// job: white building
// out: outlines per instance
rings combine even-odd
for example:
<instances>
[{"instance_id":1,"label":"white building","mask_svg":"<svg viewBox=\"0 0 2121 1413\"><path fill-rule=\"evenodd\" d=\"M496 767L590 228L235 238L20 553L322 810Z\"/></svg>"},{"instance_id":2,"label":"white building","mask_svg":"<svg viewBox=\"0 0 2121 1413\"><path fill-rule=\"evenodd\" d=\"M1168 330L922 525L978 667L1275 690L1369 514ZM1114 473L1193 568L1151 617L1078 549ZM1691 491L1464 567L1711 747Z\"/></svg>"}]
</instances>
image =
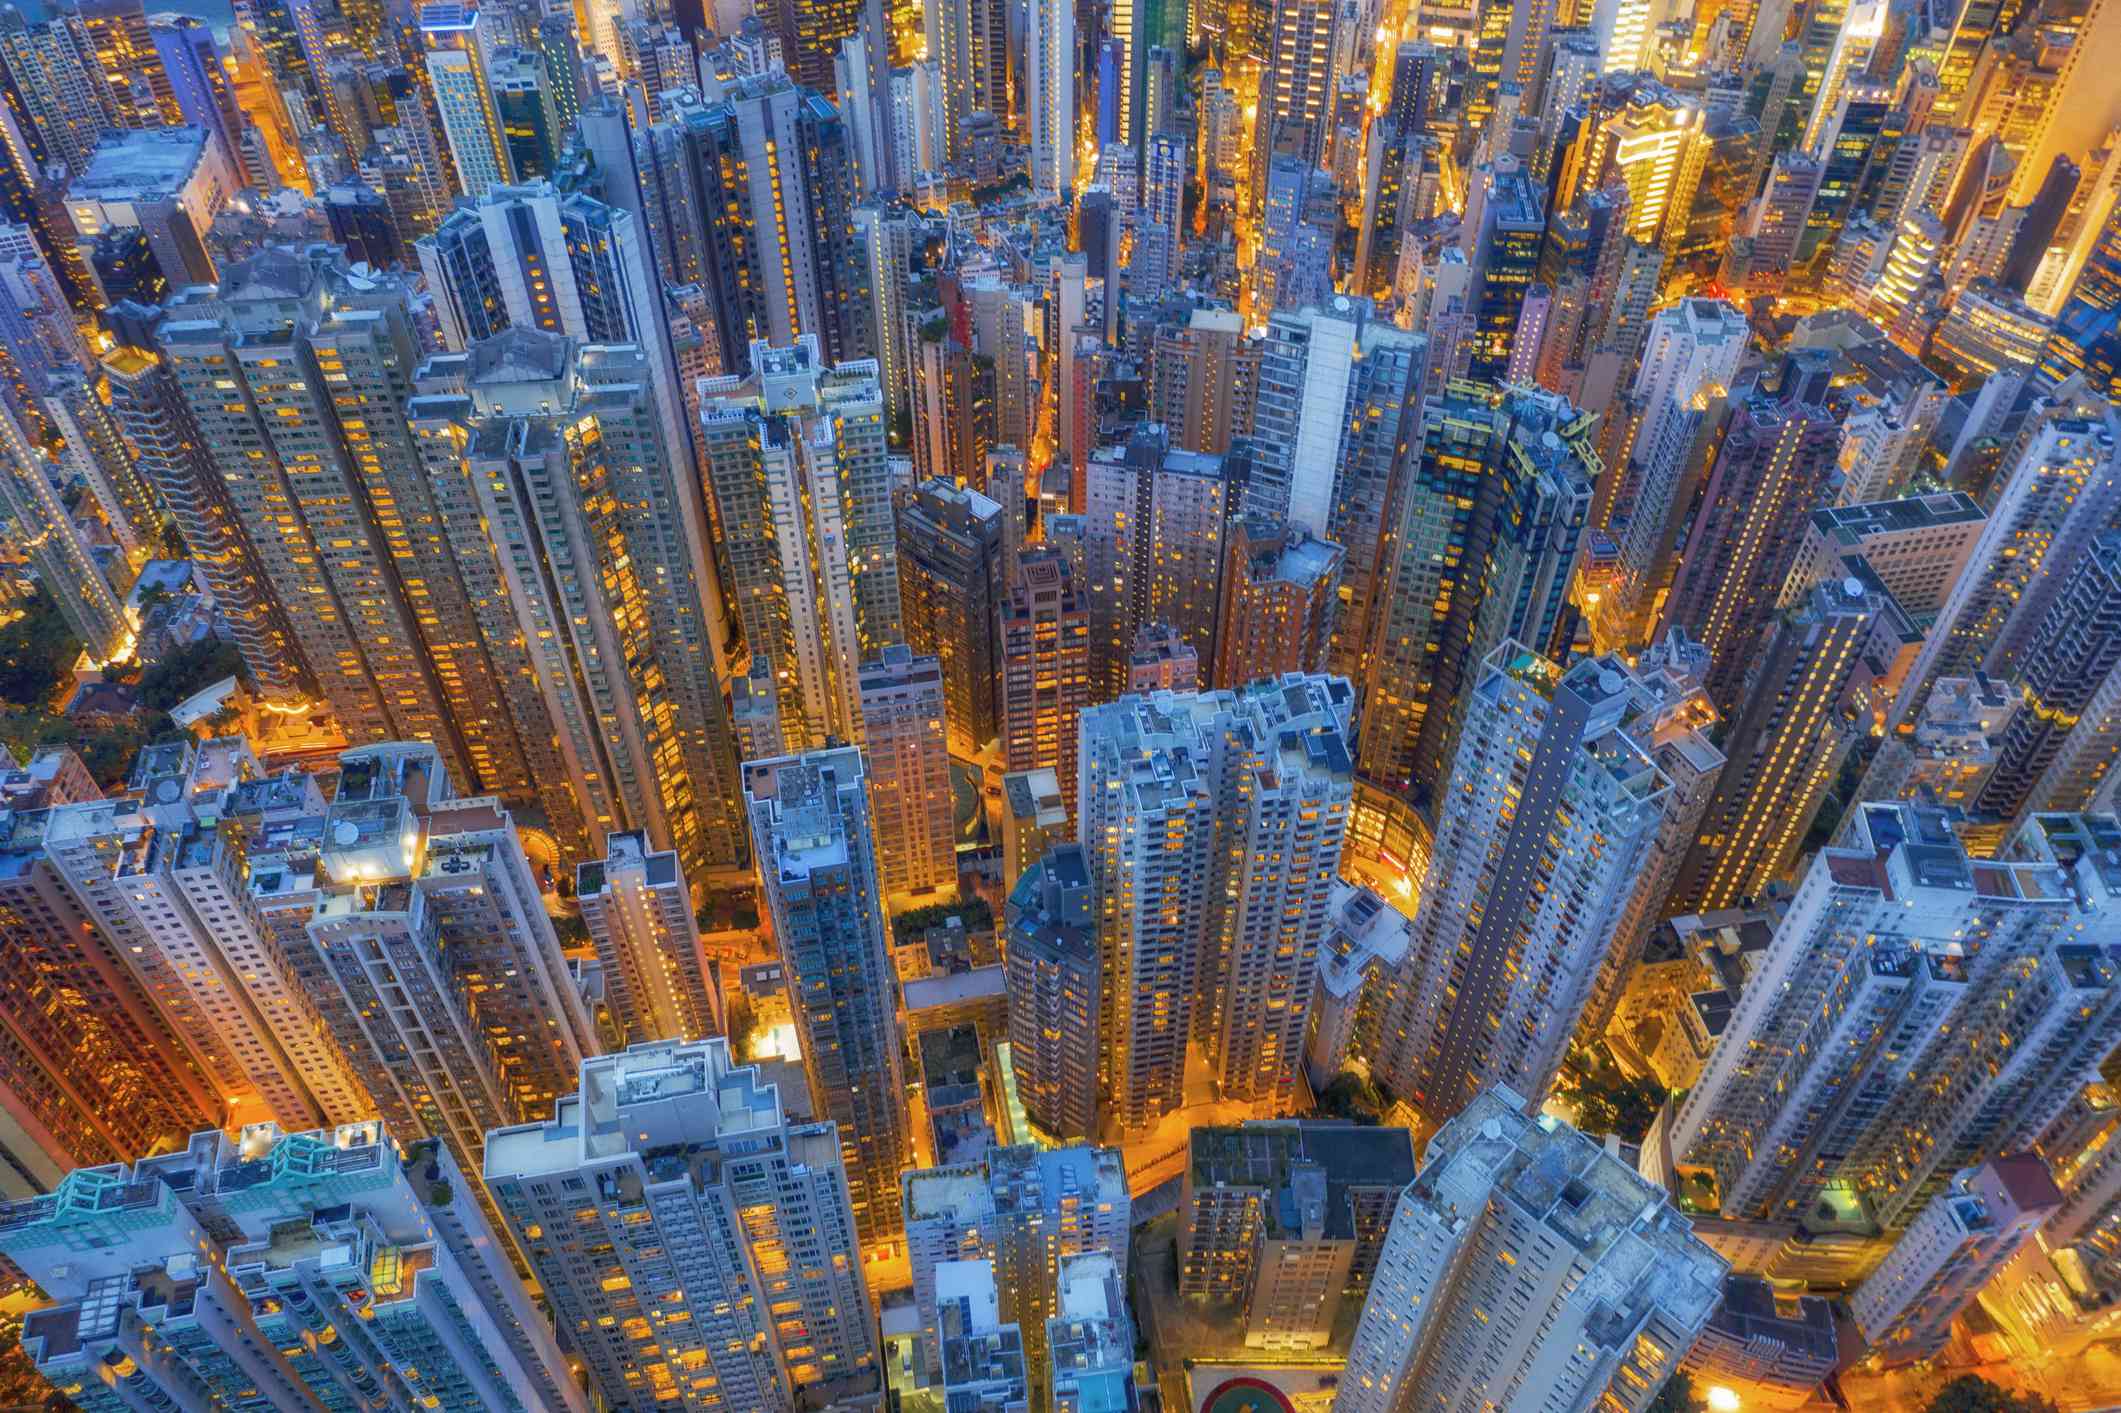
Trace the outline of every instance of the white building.
<instances>
[{"instance_id":1,"label":"white building","mask_svg":"<svg viewBox=\"0 0 2121 1413\"><path fill-rule=\"evenodd\" d=\"M1720 1302L1727 1264L1700 1241L1666 1197L1591 1139L1552 1117L1527 1115L1522 1097L1499 1085L1474 1098L1432 1138L1419 1176L1400 1197L1335 1401L1335 1413L1391 1413L1428 1406L1643 1409L1682 1359Z\"/></svg>"},{"instance_id":2,"label":"white building","mask_svg":"<svg viewBox=\"0 0 2121 1413\"><path fill-rule=\"evenodd\" d=\"M585 1063L579 1091L560 1100L550 1121L497 1130L488 1139L485 1174L489 1189L603 1403L616 1410L740 1408L783 1413L798 1393L831 1396L874 1388L878 1361L853 1212L833 1124L788 1122L775 1087L730 1060L726 1039L685 1043L655 1042Z\"/></svg>"},{"instance_id":3,"label":"white building","mask_svg":"<svg viewBox=\"0 0 2121 1413\"><path fill-rule=\"evenodd\" d=\"M587 1406L553 1337L447 1149L432 1140L400 1141L373 1121L293 1134L270 1124L195 1135L181 1151L70 1173L53 1193L0 1208L0 1249L53 1300L25 1318L20 1340L28 1360L82 1408L197 1408L264 1404L291 1413L360 1406L382 1397L405 1406L581 1413Z\"/></svg>"},{"instance_id":4,"label":"white building","mask_svg":"<svg viewBox=\"0 0 2121 1413\"><path fill-rule=\"evenodd\" d=\"M1582 661L1566 672L1515 642L1505 642L1489 655L1472 694L1439 818L1398 1012L1386 1028L1394 1042L1380 1069L1388 1085L1436 1119L1447 1117L1489 1086L1499 1084L1543 1097L1623 929L1648 920L1635 897L1669 869L1651 866L1672 800L1673 785L1631 728L1643 707L1639 683L1615 656Z\"/></svg>"},{"instance_id":5,"label":"white building","mask_svg":"<svg viewBox=\"0 0 2121 1413\"><path fill-rule=\"evenodd\" d=\"M708 970L689 891L675 851L653 851L638 831L614 831L605 837L605 858L577 868L577 892L582 918L602 964L613 1019L628 1041L698 1039L724 1031L721 997Z\"/></svg>"},{"instance_id":6,"label":"white building","mask_svg":"<svg viewBox=\"0 0 2121 1413\"><path fill-rule=\"evenodd\" d=\"M1889 1365L1930 1359L1948 1342L1952 1321L2061 1205L2062 1196L2042 1159L2030 1153L2015 1153L1960 1172L1908 1228L1874 1273L1850 1297L1849 1310L1862 1334Z\"/></svg>"},{"instance_id":7,"label":"white building","mask_svg":"<svg viewBox=\"0 0 2121 1413\"><path fill-rule=\"evenodd\" d=\"M2111 931L2121 893L2121 869L2107 856L2116 826L2110 817L2040 816L1995 860L1968 858L1937 809L1871 802L1850 821L1844 846L1821 850L1804 876L1704 1072L1674 1116L1667 1142L1645 1150L1644 1164L1663 1163L1691 1188L1695 1205L1731 1218L1797 1218L1832 1191L1858 1192L1871 1216L1889 1231L1906 1226L1955 1170L2031 1144L2096 1073L2121 1010L2121 980L2092 940Z\"/></svg>"}]
</instances>

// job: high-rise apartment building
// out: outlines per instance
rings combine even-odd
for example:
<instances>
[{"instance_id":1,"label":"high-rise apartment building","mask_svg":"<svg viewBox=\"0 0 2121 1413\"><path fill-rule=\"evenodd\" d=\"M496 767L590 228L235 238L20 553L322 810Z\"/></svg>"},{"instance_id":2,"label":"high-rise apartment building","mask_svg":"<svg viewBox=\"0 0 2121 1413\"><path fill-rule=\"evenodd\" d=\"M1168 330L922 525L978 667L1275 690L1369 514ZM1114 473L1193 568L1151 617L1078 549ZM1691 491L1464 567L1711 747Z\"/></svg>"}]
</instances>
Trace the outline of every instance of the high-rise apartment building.
<instances>
[{"instance_id":1,"label":"high-rise apartment building","mask_svg":"<svg viewBox=\"0 0 2121 1413\"><path fill-rule=\"evenodd\" d=\"M1194 308L1183 326L1158 325L1152 342L1148 368L1150 402L1156 419L1168 429L1174 445L1183 449L1217 455L1229 453L1233 437L1245 435L1252 426L1252 399L1258 379L1259 350L1245 333L1244 322L1234 310L1222 308Z\"/></svg>"},{"instance_id":2,"label":"high-rise apartment building","mask_svg":"<svg viewBox=\"0 0 2121 1413\"><path fill-rule=\"evenodd\" d=\"M181 1145L189 1131L221 1125L228 1117L226 1091L181 1040L125 951L124 940L102 927L43 841L51 826L51 812L28 810L6 814L7 832L0 870L0 991L7 996L14 1040L0 1059L16 1131L5 1142L8 1195L25 1196L54 1188L69 1170Z\"/></svg>"},{"instance_id":3,"label":"high-rise apartment building","mask_svg":"<svg viewBox=\"0 0 2121 1413\"><path fill-rule=\"evenodd\" d=\"M1379 566L1375 603L1365 624L1361 769L1366 779L1426 812L1440 807L1469 683L1477 680L1483 660L1506 637L1548 653L1569 623L1566 598L1599 464L1591 436L1591 419L1558 395L1460 382L1435 399L1422 428L1418 462L1412 444L1406 453L1406 485L1389 521L1389 561Z\"/></svg>"},{"instance_id":4,"label":"high-rise apartment building","mask_svg":"<svg viewBox=\"0 0 2121 1413\"><path fill-rule=\"evenodd\" d=\"M1078 825L1099 906L1099 947L1104 989L1099 1068L1107 1115L1127 1132L1146 1128L1181 1102L1188 1044L1199 1041L1228 1091L1277 1107L1288 1102L1352 792L1352 761L1346 756L1352 695L1338 679L1290 677L1231 692L1135 695L1083 712Z\"/></svg>"},{"instance_id":5,"label":"high-rise apartment building","mask_svg":"<svg viewBox=\"0 0 2121 1413\"><path fill-rule=\"evenodd\" d=\"M1069 560L1058 551L1036 551L1023 555L998 621L999 719L1005 767L1013 773L1050 769L1059 775L1063 806L1073 818L1078 784L1074 766L1079 716L1092 700L1091 614L1082 582Z\"/></svg>"},{"instance_id":6,"label":"high-rise apartment building","mask_svg":"<svg viewBox=\"0 0 2121 1413\"><path fill-rule=\"evenodd\" d=\"M1670 1201L1591 1139L1559 1120L1527 1114L1527 1101L1500 1085L1477 1096L1431 1139L1420 1174L1398 1200L1335 1402L1336 1413L1370 1413L1463 1400L1501 1405L1535 1395L1571 1407L1646 1408L1718 1306L1728 1265L1699 1240Z\"/></svg>"},{"instance_id":7,"label":"high-rise apartment building","mask_svg":"<svg viewBox=\"0 0 2121 1413\"><path fill-rule=\"evenodd\" d=\"M2111 925L2121 880L2100 842L2114 836L2110 817L2037 816L1996 861L1969 858L1934 807L1871 803L1854 813L1843 845L1821 850L1796 889L1707 1066L1663 1134L1652 1133L1644 1163L1689 1185L1694 1206L1733 1218L1805 1219L1825 1199L1892 1232L1908 1226L1954 1171L2033 1143L2094 1073L2121 995L2113 965L2087 940Z\"/></svg>"},{"instance_id":8,"label":"high-rise apartment building","mask_svg":"<svg viewBox=\"0 0 2121 1413\"><path fill-rule=\"evenodd\" d=\"M615 1410L744 1408L787 1413L799 1398L832 1398L874 1390L879 1366L848 1180L833 1124L790 1122L775 1086L731 1060L725 1039L643 1045L583 1065L578 1089L558 1099L550 1120L497 1130L488 1138L485 1182L600 1400Z\"/></svg>"},{"instance_id":9,"label":"high-rise apartment building","mask_svg":"<svg viewBox=\"0 0 2121 1413\"><path fill-rule=\"evenodd\" d=\"M2036 798L2038 788L2052 777L2059 789L2083 794L2083 786L2065 787L2055 768L2068 754L2070 770L2089 786L2111 770L2114 680L2121 667L2121 531L2110 531L2095 542L2089 555L2057 570L2063 580L2018 664L2021 702L1997 744L1995 762L1974 805L1978 812L2010 820L2027 807L2051 808Z\"/></svg>"},{"instance_id":10,"label":"high-rise apartment building","mask_svg":"<svg viewBox=\"0 0 2121 1413\"><path fill-rule=\"evenodd\" d=\"M1879 676L1891 681L1919 638L1891 598L1858 576L1822 584L1788 613L1748 669L1738 692L1740 709L1723 739L1728 761L1667 907L1674 913L1715 911L1754 897L1793 866L1814 814L1855 738L1869 723L1868 695Z\"/></svg>"},{"instance_id":11,"label":"high-rise apartment building","mask_svg":"<svg viewBox=\"0 0 2121 1413\"><path fill-rule=\"evenodd\" d=\"M0 1249L52 1299L23 1324L22 1349L36 1368L84 1409L256 1403L306 1413L388 1397L432 1407L583 1410L588 1406L543 1318L478 1205L464 1171L435 1140L400 1136L372 1121L293 1133L266 1123L236 1135L204 1131L173 1152L74 1171L51 1193L0 1209Z\"/></svg>"},{"instance_id":12,"label":"high-rise apartment building","mask_svg":"<svg viewBox=\"0 0 2121 1413\"><path fill-rule=\"evenodd\" d=\"M576 892L582 917L603 968L606 1002L613 1022L627 1042L697 1040L723 1031L721 996L706 963L690 893L675 851L654 851L639 831L613 831L605 836L605 857L577 867Z\"/></svg>"},{"instance_id":13,"label":"high-rise apartment building","mask_svg":"<svg viewBox=\"0 0 2121 1413\"><path fill-rule=\"evenodd\" d=\"M1701 506L1686 532L1686 551L1663 616L1664 626L1682 626L1711 652L1708 688L1719 709L1730 714L1738 704L1740 683L1759 650L1813 510L1829 501L1828 484L1838 467L1839 423L1825 406L1828 370L1823 360L1786 358L1772 390L1764 383L1734 397L1730 420L1701 492Z\"/></svg>"},{"instance_id":14,"label":"high-rise apartment building","mask_svg":"<svg viewBox=\"0 0 2121 1413\"><path fill-rule=\"evenodd\" d=\"M674 849L689 880L740 866L746 857L733 742L716 672L709 607L714 592L705 528L653 383L649 356L640 345L582 345L556 334L511 328L467 350L429 359L405 417L419 441L444 543L493 674L483 750L514 741L550 827L574 862L601 856L603 835L612 830L643 830L654 849Z\"/></svg>"},{"instance_id":15,"label":"high-rise apartment building","mask_svg":"<svg viewBox=\"0 0 2121 1413\"><path fill-rule=\"evenodd\" d=\"M1078 844L1059 844L1027 867L1013 885L1006 912L1010 1058L1018 1093L1028 1119L1044 1133L1069 1141L1090 1138L1095 1132L1102 976L1097 929L1097 906L1084 851Z\"/></svg>"},{"instance_id":16,"label":"high-rise apartment building","mask_svg":"<svg viewBox=\"0 0 2121 1413\"><path fill-rule=\"evenodd\" d=\"M2062 567L2076 563L2121 505L2121 476L2115 472L2121 454L2121 422L2109 407L2053 401L2030 415L2007 451L1987 503L1988 518L1964 568L1948 594L1894 703L1892 721L1897 730L1916 719L1938 679L2009 666L2005 659L2039 623L2046 600L2063 581Z\"/></svg>"},{"instance_id":17,"label":"high-rise apartment building","mask_svg":"<svg viewBox=\"0 0 2121 1413\"><path fill-rule=\"evenodd\" d=\"M937 657L916 657L904 644L891 644L860 669L858 684L872 821L876 839L878 882L884 896L956 890L957 884L955 809L946 744L944 675Z\"/></svg>"},{"instance_id":18,"label":"high-rise apartment building","mask_svg":"<svg viewBox=\"0 0 2121 1413\"><path fill-rule=\"evenodd\" d=\"M1197 660L1212 660L1227 519L1236 509L1225 458L1173 449L1164 428L1143 425L1122 442L1094 452L1085 473L1086 508L1090 532L1088 563L1093 689L1100 696L1116 695L1124 686L1127 657L1136 633L1149 622L1169 625L1194 649Z\"/></svg>"},{"instance_id":19,"label":"high-rise apartment building","mask_svg":"<svg viewBox=\"0 0 2121 1413\"><path fill-rule=\"evenodd\" d=\"M1336 626L1345 553L1340 547L1256 515L1233 516L1227 536L1210 685L1234 688L1259 678L1326 671Z\"/></svg>"},{"instance_id":20,"label":"high-rise apartment building","mask_svg":"<svg viewBox=\"0 0 2121 1413\"><path fill-rule=\"evenodd\" d=\"M1000 620L1008 608L1009 519L1006 509L974 489L938 477L918 483L897 513L898 580L904 641L916 653L941 659L950 749L960 755L973 755L1003 732L998 694L1002 677Z\"/></svg>"},{"instance_id":21,"label":"high-rise apartment building","mask_svg":"<svg viewBox=\"0 0 2121 1413\"><path fill-rule=\"evenodd\" d=\"M739 77L712 100L682 90L663 95L664 117L636 134L643 210L663 276L669 283L701 287L726 374L741 375L756 340L781 349L810 334L827 360L854 358L871 348L865 268L854 242L855 183L846 124L826 97L778 72Z\"/></svg>"},{"instance_id":22,"label":"high-rise apartment building","mask_svg":"<svg viewBox=\"0 0 2121 1413\"><path fill-rule=\"evenodd\" d=\"M791 744L822 745L828 737L857 740L861 725L858 673L863 660L902 638L898 565L881 390L874 360L827 365L816 337L805 334L791 346L751 345L745 375L727 374L702 381L699 446L714 517L716 557L747 647L772 665L785 735Z\"/></svg>"},{"instance_id":23,"label":"high-rise apartment building","mask_svg":"<svg viewBox=\"0 0 2121 1413\"><path fill-rule=\"evenodd\" d=\"M1030 125L1030 165L1033 190L1055 197L1075 187L1077 117L1075 78L1078 65L1074 6L1066 0L1035 0L1028 8L1028 34L1025 41L1025 63L1029 76L1024 109Z\"/></svg>"},{"instance_id":24,"label":"high-rise apartment building","mask_svg":"<svg viewBox=\"0 0 2121 1413\"><path fill-rule=\"evenodd\" d=\"M1850 1312L1866 1340L1890 1366L1933 1358L1949 1340L1953 1321L2061 1205L2063 1199L2044 1161L2033 1153L2003 1155L1954 1175L1951 1183L1900 1236L1891 1253L1850 1297Z\"/></svg>"},{"instance_id":25,"label":"high-rise apartment building","mask_svg":"<svg viewBox=\"0 0 2121 1413\"><path fill-rule=\"evenodd\" d=\"M1629 395L1641 418L1630 436L1628 462L1603 509L1603 522L1620 549L1620 571L1615 603L1598 616L1601 623L1613 621L1618 629L1600 645L1611 646L1615 637L1634 639L1644 634L1643 620L1651 615L1660 567L1678 527L1673 522L1684 514L1685 472L1707 408L1735 378L1748 343L1748 326L1736 307L1717 301L1690 297L1652 316L1640 365Z\"/></svg>"},{"instance_id":26,"label":"high-rise apartment building","mask_svg":"<svg viewBox=\"0 0 2121 1413\"><path fill-rule=\"evenodd\" d=\"M512 733L492 715L502 695L470 629L470 611L439 536L414 532L440 513L403 414L419 352L403 283L388 279L357 282L327 247L304 254L276 249L234 266L218 286L194 287L174 300L156 334L160 352L262 571L285 611L295 646L350 741L418 738L436 742L454 774L506 792L526 782L522 761L506 756Z\"/></svg>"},{"instance_id":27,"label":"high-rise apartment building","mask_svg":"<svg viewBox=\"0 0 2121 1413\"><path fill-rule=\"evenodd\" d=\"M791 1010L797 1025L813 1111L837 1124L856 1221L864 1244L888 1240L899 1233L898 1174L906 1167L910 1143L896 1016L896 978L886 943L873 830L861 751L844 746L744 764L745 790L761 887L771 917Z\"/></svg>"},{"instance_id":28,"label":"high-rise apartment building","mask_svg":"<svg viewBox=\"0 0 2121 1413\"><path fill-rule=\"evenodd\" d=\"M1492 1084L1544 1095L1633 905L1635 890L1654 885L1653 854L1674 789L1642 740L1643 691L1617 657L1585 660L1566 670L1512 642L1491 653L1473 691L1448 792L1443 796L1398 1014L1388 1021L1381 1075L1435 1120L1449 1117Z\"/></svg>"}]
</instances>

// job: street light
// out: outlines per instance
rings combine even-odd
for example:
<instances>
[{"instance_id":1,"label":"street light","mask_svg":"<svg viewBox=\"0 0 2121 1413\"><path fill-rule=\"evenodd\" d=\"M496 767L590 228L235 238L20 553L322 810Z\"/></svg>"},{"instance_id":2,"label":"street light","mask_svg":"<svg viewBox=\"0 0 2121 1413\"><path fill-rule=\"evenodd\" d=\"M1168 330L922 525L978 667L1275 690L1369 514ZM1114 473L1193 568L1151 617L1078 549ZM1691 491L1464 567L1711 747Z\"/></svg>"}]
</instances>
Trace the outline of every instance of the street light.
<instances>
[{"instance_id":1,"label":"street light","mask_svg":"<svg viewBox=\"0 0 2121 1413\"><path fill-rule=\"evenodd\" d=\"M1718 1385L1709 1388L1706 1393L1707 1406L1716 1413L1737 1413L1741 1406L1741 1402L1737 1393L1729 1387Z\"/></svg>"}]
</instances>

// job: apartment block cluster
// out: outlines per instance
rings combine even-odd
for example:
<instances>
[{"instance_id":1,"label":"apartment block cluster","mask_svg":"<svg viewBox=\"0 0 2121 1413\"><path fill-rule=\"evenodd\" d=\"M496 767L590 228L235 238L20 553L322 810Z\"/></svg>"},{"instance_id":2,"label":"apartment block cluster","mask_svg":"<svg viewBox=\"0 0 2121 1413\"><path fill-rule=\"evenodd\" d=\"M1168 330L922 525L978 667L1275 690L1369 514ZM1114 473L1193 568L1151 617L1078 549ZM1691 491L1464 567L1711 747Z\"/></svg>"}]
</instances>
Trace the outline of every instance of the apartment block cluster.
<instances>
[{"instance_id":1,"label":"apartment block cluster","mask_svg":"<svg viewBox=\"0 0 2121 1413\"><path fill-rule=\"evenodd\" d=\"M2097 1398L2121 1282L2121 128L2114 0L1768 5L1323 0L243 0L222 23L126 0L0 10L0 726L27 761L0 760L0 1257L0 1400L89 1409L687 1409L703 1413L1405 1413L1433 1407L1645 1410L1682 1375L1718 1409L1887 1400L1907 1366L1964 1367Z\"/></svg>"}]
</instances>

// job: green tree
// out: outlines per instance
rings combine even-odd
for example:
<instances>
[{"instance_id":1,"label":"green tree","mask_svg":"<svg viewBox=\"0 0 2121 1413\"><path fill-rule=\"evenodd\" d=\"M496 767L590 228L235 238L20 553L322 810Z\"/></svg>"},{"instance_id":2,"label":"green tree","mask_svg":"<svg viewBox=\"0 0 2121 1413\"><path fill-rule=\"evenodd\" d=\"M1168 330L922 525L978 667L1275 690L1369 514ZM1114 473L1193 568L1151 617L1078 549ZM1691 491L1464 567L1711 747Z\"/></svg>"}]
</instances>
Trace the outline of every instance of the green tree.
<instances>
[{"instance_id":1,"label":"green tree","mask_svg":"<svg viewBox=\"0 0 2121 1413\"><path fill-rule=\"evenodd\" d=\"M167 711L200 690L232 675L240 675L241 658L233 646L213 637L170 652L142 673L138 684L142 703L150 711Z\"/></svg>"},{"instance_id":2,"label":"green tree","mask_svg":"<svg viewBox=\"0 0 2121 1413\"><path fill-rule=\"evenodd\" d=\"M1342 1070L1318 1096L1317 1105L1319 1114L1329 1117L1348 1119L1362 1125L1377 1125L1390 1107L1390 1101L1371 1079L1353 1070Z\"/></svg>"},{"instance_id":3,"label":"green tree","mask_svg":"<svg viewBox=\"0 0 2121 1413\"><path fill-rule=\"evenodd\" d=\"M40 587L26 605L21 616L0 628L0 702L25 707L38 706L50 698L77 659L81 648L48 591Z\"/></svg>"},{"instance_id":4,"label":"green tree","mask_svg":"<svg viewBox=\"0 0 2121 1413\"><path fill-rule=\"evenodd\" d=\"M2055 1404L2037 1395L2013 1392L1979 1376L1968 1374L1954 1378L1927 1404L1927 1413L2056 1413Z\"/></svg>"}]
</instances>

